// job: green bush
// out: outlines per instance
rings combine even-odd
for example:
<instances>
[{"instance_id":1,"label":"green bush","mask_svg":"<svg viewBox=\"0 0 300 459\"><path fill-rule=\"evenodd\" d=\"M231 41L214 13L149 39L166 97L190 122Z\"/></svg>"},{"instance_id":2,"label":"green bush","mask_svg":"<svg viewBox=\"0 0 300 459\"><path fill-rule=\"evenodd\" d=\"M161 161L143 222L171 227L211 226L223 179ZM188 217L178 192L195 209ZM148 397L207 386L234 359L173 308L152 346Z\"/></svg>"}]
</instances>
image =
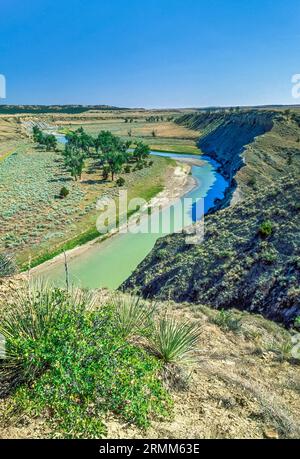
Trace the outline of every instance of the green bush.
<instances>
[{"instance_id":1,"label":"green bush","mask_svg":"<svg viewBox=\"0 0 300 459\"><path fill-rule=\"evenodd\" d=\"M264 237L269 237L273 232L273 226L272 222L268 220L262 223L259 228L259 232L260 236L266 238Z\"/></svg>"},{"instance_id":2,"label":"green bush","mask_svg":"<svg viewBox=\"0 0 300 459\"><path fill-rule=\"evenodd\" d=\"M158 250L155 254L157 259L162 261L163 260L167 259L167 258L169 255L169 253L167 249L162 249Z\"/></svg>"},{"instance_id":3,"label":"green bush","mask_svg":"<svg viewBox=\"0 0 300 459\"><path fill-rule=\"evenodd\" d=\"M110 170L110 169L109 165L104 165L102 171L102 176L103 180L107 180L109 176Z\"/></svg>"},{"instance_id":4,"label":"green bush","mask_svg":"<svg viewBox=\"0 0 300 459\"><path fill-rule=\"evenodd\" d=\"M221 309L213 319L213 322L221 328L225 330L229 330L235 332L236 332L240 331L241 327L241 319L235 317L232 311Z\"/></svg>"},{"instance_id":5,"label":"green bush","mask_svg":"<svg viewBox=\"0 0 300 459\"><path fill-rule=\"evenodd\" d=\"M61 199L62 199L66 198L69 194L69 190L65 187L62 187L60 191L60 194L59 195Z\"/></svg>"},{"instance_id":6,"label":"green bush","mask_svg":"<svg viewBox=\"0 0 300 459\"><path fill-rule=\"evenodd\" d=\"M104 420L106 415L112 412L128 422L134 423L140 427L147 427L154 415L167 415L172 405L170 398L160 381L159 374L162 365L160 361L138 346L126 341L118 326L119 318L112 304L107 304L96 310L94 298L87 293L73 292L42 287L18 294L12 306L8 306L0 321L0 332L6 339L6 357L0 368L0 382L7 377L13 378L14 393L9 406L9 418L14 413L25 413L30 416L44 417L49 423L55 436L67 438L98 438L105 435L106 429Z\"/></svg>"},{"instance_id":7,"label":"green bush","mask_svg":"<svg viewBox=\"0 0 300 459\"><path fill-rule=\"evenodd\" d=\"M116 183L119 187L123 187L125 184L126 183L124 178L123 177L119 177L116 182Z\"/></svg>"},{"instance_id":8,"label":"green bush","mask_svg":"<svg viewBox=\"0 0 300 459\"><path fill-rule=\"evenodd\" d=\"M276 262L278 258L278 253L275 248L271 246L272 247L266 247L261 251L260 256L261 261L262 261L267 264L271 264Z\"/></svg>"},{"instance_id":9,"label":"green bush","mask_svg":"<svg viewBox=\"0 0 300 459\"><path fill-rule=\"evenodd\" d=\"M124 170L125 173L127 174L131 172L131 168L130 165L126 164L128 165L125 165Z\"/></svg>"}]
</instances>

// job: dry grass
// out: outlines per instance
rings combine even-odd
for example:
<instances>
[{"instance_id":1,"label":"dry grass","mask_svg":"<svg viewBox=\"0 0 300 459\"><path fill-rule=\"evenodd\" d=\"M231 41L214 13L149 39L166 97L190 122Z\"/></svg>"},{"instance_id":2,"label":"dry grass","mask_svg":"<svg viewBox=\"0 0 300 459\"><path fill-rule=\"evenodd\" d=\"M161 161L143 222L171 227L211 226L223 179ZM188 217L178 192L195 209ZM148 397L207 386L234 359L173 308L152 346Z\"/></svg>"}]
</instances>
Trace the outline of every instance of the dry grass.
<instances>
[{"instance_id":1,"label":"dry grass","mask_svg":"<svg viewBox=\"0 0 300 459\"><path fill-rule=\"evenodd\" d=\"M5 117L0 115L0 162L10 155L21 140L21 128L16 118L12 117Z\"/></svg>"}]
</instances>

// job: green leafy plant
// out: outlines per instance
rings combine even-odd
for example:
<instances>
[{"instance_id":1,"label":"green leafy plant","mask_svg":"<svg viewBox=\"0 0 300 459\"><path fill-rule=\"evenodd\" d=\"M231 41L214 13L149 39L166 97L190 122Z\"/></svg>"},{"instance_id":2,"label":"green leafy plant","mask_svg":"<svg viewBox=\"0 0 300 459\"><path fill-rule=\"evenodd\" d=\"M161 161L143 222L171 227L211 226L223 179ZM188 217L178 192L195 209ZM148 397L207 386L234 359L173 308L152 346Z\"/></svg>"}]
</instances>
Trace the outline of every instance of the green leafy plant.
<instances>
[{"instance_id":1,"label":"green leafy plant","mask_svg":"<svg viewBox=\"0 0 300 459\"><path fill-rule=\"evenodd\" d=\"M155 324L153 332L149 341L152 351L165 363L170 364L187 363L193 360L193 355L200 337L200 327L196 324L191 324L188 320L181 323L176 321L174 318L164 317Z\"/></svg>"},{"instance_id":2,"label":"green leafy plant","mask_svg":"<svg viewBox=\"0 0 300 459\"><path fill-rule=\"evenodd\" d=\"M234 332L238 332L241 328L241 319L237 318L233 315L232 311L221 309L213 319L213 322L221 328L225 330L229 330Z\"/></svg>"},{"instance_id":3,"label":"green leafy plant","mask_svg":"<svg viewBox=\"0 0 300 459\"><path fill-rule=\"evenodd\" d=\"M272 235L273 231L273 226L272 222L268 220L262 223L259 228L259 233L261 237L268 237Z\"/></svg>"},{"instance_id":4,"label":"green leafy plant","mask_svg":"<svg viewBox=\"0 0 300 459\"><path fill-rule=\"evenodd\" d=\"M65 187L62 187L59 194L59 197L62 199L66 198L69 194L69 190Z\"/></svg>"},{"instance_id":5,"label":"green leafy plant","mask_svg":"<svg viewBox=\"0 0 300 459\"><path fill-rule=\"evenodd\" d=\"M119 177L116 182L116 183L119 187L123 187L125 184L126 183L124 178L123 177Z\"/></svg>"},{"instance_id":6,"label":"green leafy plant","mask_svg":"<svg viewBox=\"0 0 300 459\"><path fill-rule=\"evenodd\" d=\"M52 432L56 437L71 438L100 438L106 433L105 416L112 412L128 422L134 423L140 427L147 427L154 415L167 416L173 404L159 377L162 365L160 361L145 350L127 341L116 324L116 311L112 302L97 308L95 295L87 292L58 290L43 286L24 290L7 306L0 319L0 332L6 339L6 355L0 367L0 382L9 381L11 390L14 390L8 407L9 419L13 419L13 414L43 417L48 422Z\"/></svg>"}]
</instances>

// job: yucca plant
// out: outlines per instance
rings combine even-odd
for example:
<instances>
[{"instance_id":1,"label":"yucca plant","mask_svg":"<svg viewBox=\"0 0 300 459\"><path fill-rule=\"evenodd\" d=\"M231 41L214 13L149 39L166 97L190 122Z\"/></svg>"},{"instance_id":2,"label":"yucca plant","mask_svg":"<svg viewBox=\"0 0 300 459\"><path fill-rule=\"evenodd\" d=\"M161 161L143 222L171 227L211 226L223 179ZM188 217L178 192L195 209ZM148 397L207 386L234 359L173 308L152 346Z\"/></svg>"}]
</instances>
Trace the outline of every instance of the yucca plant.
<instances>
[{"instance_id":1,"label":"yucca plant","mask_svg":"<svg viewBox=\"0 0 300 459\"><path fill-rule=\"evenodd\" d=\"M193 361L193 354L196 348L200 335L201 330L199 326L190 322L191 321L178 322L173 318L171 318L166 316L161 319L155 324L152 336L149 342L151 348L154 353L167 364L189 363L189 362Z\"/></svg>"},{"instance_id":2,"label":"yucca plant","mask_svg":"<svg viewBox=\"0 0 300 459\"><path fill-rule=\"evenodd\" d=\"M116 325L122 337L130 337L137 333L144 334L151 322L155 310L155 306L150 306L139 297L132 295L118 295L114 298L113 302L115 310L116 320Z\"/></svg>"}]
</instances>

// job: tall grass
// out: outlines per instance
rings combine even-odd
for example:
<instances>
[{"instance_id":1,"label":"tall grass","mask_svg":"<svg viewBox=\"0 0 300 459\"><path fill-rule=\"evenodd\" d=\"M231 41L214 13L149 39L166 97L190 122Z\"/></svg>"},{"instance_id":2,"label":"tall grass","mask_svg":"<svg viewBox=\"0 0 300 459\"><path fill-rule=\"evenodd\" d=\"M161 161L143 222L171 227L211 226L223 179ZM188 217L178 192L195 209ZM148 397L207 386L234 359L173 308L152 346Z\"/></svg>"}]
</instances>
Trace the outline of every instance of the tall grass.
<instances>
[{"instance_id":1,"label":"tall grass","mask_svg":"<svg viewBox=\"0 0 300 459\"><path fill-rule=\"evenodd\" d=\"M201 331L199 326L188 321L178 322L173 318L165 316L164 318L160 319L154 328L152 336L149 340L152 351L161 359L166 363L175 364L184 363L188 363L194 360L194 355L193 355L198 343Z\"/></svg>"},{"instance_id":2,"label":"tall grass","mask_svg":"<svg viewBox=\"0 0 300 459\"><path fill-rule=\"evenodd\" d=\"M150 326L155 308L155 306L150 307L148 304L139 297L132 295L118 295L114 298L113 303L115 308L116 322L117 327L123 337L130 337L138 333L143 334Z\"/></svg>"}]
</instances>

